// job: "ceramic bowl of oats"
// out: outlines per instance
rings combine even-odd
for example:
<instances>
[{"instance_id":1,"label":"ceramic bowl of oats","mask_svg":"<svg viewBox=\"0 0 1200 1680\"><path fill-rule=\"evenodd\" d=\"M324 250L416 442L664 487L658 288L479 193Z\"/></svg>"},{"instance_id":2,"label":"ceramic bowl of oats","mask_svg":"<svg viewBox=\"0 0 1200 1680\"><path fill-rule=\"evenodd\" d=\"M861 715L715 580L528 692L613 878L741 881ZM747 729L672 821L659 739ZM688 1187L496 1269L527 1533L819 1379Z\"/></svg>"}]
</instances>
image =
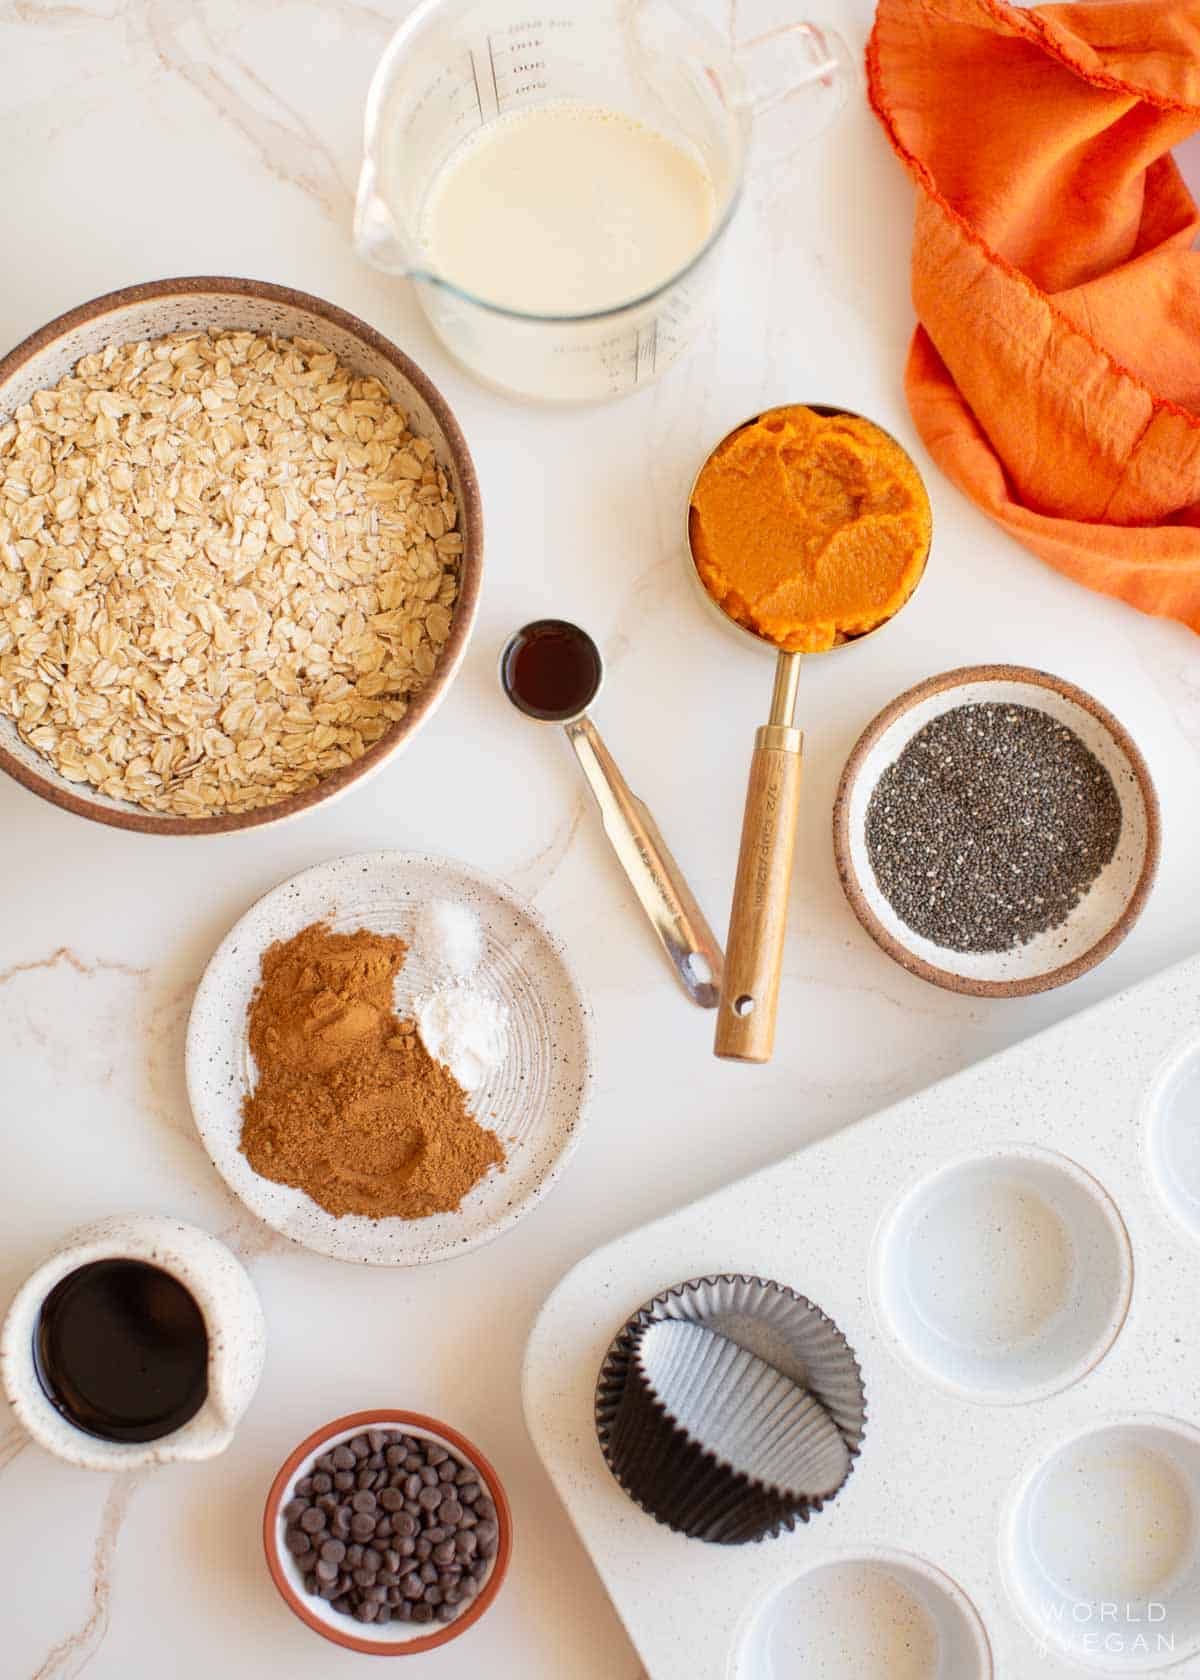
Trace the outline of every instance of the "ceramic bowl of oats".
<instances>
[{"instance_id":1,"label":"ceramic bowl of oats","mask_svg":"<svg viewBox=\"0 0 1200 1680\"><path fill-rule=\"evenodd\" d=\"M360 320L321 299L267 283L208 276L134 286L91 301L54 320L0 360L0 769L59 807L110 825L159 834L213 834L284 820L338 795L382 767L432 714L461 664L475 615L482 567L482 522L477 476L462 432L440 393L404 353Z\"/></svg>"}]
</instances>

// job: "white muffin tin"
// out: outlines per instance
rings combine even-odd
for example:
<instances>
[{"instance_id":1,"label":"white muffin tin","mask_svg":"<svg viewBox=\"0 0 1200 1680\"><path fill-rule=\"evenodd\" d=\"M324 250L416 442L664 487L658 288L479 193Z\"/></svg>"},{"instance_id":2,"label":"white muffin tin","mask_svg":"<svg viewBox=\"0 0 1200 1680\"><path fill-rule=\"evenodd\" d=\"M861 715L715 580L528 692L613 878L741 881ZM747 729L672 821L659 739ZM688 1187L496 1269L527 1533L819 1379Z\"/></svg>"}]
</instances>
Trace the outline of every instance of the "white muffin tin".
<instances>
[{"instance_id":1,"label":"white muffin tin","mask_svg":"<svg viewBox=\"0 0 1200 1680\"><path fill-rule=\"evenodd\" d=\"M568 1274L542 1309L524 1366L526 1418L541 1455L653 1679L657 1680L1085 1680L1088 1673L1200 1675L1200 1177L1200 957L1137 988L592 1254ZM604 1465L592 1420L596 1375L613 1334L646 1299L683 1279L720 1271L770 1276L814 1300L839 1324L861 1361L869 1413L862 1455L838 1498L797 1532L755 1545L723 1548L681 1538L628 1500Z\"/></svg>"}]
</instances>

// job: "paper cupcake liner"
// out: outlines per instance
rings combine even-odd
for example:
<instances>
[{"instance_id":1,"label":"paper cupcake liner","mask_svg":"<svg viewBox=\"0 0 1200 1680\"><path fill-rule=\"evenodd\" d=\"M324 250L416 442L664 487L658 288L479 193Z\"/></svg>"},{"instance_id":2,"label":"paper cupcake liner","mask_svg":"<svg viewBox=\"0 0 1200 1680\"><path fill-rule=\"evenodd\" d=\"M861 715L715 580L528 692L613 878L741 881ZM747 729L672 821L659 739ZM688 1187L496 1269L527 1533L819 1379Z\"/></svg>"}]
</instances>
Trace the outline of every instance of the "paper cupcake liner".
<instances>
[{"instance_id":1,"label":"paper cupcake liner","mask_svg":"<svg viewBox=\"0 0 1200 1680\"><path fill-rule=\"evenodd\" d=\"M864 1437L865 1403L858 1363L838 1328L813 1304L786 1287L762 1278L728 1275L691 1280L657 1296L630 1319L615 1338L601 1369L596 1398L597 1431L606 1460L620 1486L648 1513L681 1533L719 1543L744 1543L791 1529L834 1496L849 1474Z\"/></svg>"}]
</instances>

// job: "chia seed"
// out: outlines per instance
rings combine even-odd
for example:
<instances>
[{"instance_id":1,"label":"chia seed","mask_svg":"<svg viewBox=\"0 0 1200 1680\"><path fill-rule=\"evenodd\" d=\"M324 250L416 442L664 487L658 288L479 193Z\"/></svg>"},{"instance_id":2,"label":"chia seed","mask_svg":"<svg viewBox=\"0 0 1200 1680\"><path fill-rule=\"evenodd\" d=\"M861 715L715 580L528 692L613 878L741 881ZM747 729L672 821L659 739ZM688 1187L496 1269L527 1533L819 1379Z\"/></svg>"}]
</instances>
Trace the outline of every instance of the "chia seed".
<instances>
[{"instance_id":1,"label":"chia seed","mask_svg":"<svg viewBox=\"0 0 1200 1680\"><path fill-rule=\"evenodd\" d=\"M917 732L880 778L870 798L866 820L867 851L881 891L905 925L941 947L964 952L1006 951L1062 924L1115 853L1121 829L1121 805L1110 774L1071 729L1039 709L1021 705L973 702L941 714Z\"/></svg>"}]
</instances>

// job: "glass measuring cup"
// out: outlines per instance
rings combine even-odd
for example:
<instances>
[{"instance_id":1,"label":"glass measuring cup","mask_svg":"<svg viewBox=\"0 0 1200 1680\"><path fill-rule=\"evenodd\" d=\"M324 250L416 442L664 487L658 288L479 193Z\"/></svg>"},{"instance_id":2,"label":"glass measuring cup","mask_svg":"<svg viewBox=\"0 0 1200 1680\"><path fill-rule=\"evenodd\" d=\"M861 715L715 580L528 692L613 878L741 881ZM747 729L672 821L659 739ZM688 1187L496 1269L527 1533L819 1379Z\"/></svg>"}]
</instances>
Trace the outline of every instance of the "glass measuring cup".
<instances>
[{"instance_id":1,"label":"glass measuring cup","mask_svg":"<svg viewBox=\"0 0 1200 1680\"><path fill-rule=\"evenodd\" d=\"M680 0L560 0L533 16L524 0L423 0L393 37L376 71L366 103L364 156L356 205L354 239L361 256L383 271L410 278L435 329L454 356L483 382L520 396L549 401L588 401L623 395L657 378L700 330L711 302L717 252L739 202L753 116L803 96L807 133L823 126L844 101L848 58L837 37L800 22L772 30L739 48L738 59L770 62L769 87L753 95L730 47ZM430 189L454 151L479 130L516 112L567 100L623 114L671 138L703 166L713 187L715 210L711 233L682 269L646 294L590 314L541 315L499 305L461 289L431 265L422 225Z\"/></svg>"}]
</instances>

